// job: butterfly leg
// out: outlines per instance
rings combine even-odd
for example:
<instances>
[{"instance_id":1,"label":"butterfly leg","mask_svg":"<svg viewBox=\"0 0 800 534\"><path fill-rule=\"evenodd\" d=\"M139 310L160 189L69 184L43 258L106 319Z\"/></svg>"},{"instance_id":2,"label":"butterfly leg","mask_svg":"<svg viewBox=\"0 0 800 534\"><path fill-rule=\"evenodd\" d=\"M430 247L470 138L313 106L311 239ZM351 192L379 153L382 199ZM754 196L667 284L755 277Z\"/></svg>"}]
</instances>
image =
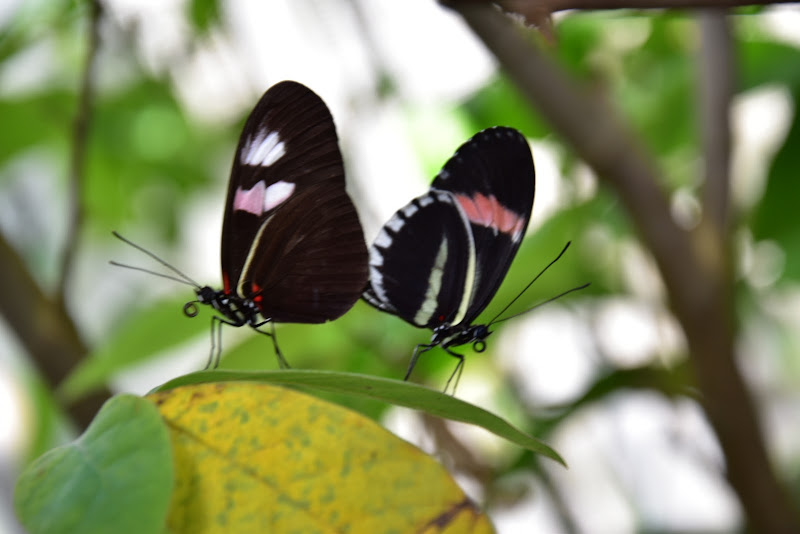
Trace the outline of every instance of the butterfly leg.
<instances>
[{"instance_id":1,"label":"butterfly leg","mask_svg":"<svg viewBox=\"0 0 800 534\"><path fill-rule=\"evenodd\" d=\"M458 362L455 369L449 378L447 382L443 391L446 393L450 385L455 377L454 387L453 385L452 395L454 395L461 377L463 371L464 365L464 356L460 354L456 353L452 351L448 348L443 349L450 355L458 359Z\"/></svg>"},{"instance_id":2,"label":"butterfly leg","mask_svg":"<svg viewBox=\"0 0 800 534\"><path fill-rule=\"evenodd\" d=\"M271 332L270 336L272 340L276 356L278 360L279 365L281 369L287 369L291 368L287 361L284 357L279 348L275 332L275 322L270 322L272 332Z\"/></svg>"},{"instance_id":3,"label":"butterfly leg","mask_svg":"<svg viewBox=\"0 0 800 534\"><path fill-rule=\"evenodd\" d=\"M432 349L437 344L418 344L415 348L406 373L403 380L407 382L413 370L417 363L419 356L424 353Z\"/></svg>"},{"instance_id":4,"label":"butterfly leg","mask_svg":"<svg viewBox=\"0 0 800 534\"><path fill-rule=\"evenodd\" d=\"M251 325L255 331L271 338L280 369L290 369L290 366L280 350L278 345L275 330L275 323L268 320L266 320L254 325ZM271 332L264 331L259 328L269 322L270 324Z\"/></svg>"}]
</instances>

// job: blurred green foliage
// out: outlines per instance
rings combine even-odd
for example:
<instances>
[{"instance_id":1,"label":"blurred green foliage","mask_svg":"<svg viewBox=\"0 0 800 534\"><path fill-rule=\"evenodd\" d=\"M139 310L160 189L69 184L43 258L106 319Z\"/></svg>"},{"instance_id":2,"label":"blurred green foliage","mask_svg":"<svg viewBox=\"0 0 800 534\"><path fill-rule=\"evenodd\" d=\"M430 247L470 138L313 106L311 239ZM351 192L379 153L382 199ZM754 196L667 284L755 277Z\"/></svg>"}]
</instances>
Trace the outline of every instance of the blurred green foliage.
<instances>
[{"instance_id":1,"label":"blurred green foliage","mask_svg":"<svg viewBox=\"0 0 800 534\"><path fill-rule=\"evenodd\" d=\"M171 79L140 68L111 88L100 87L94 100L83 201L86 210L85 231L95 251L110 247L110 229L129 228L175 245L181 235L183 207L227 179L219 174L220 162L229 161L239 132L238 124L209 126L187 115L178 100ZM610 14L572 14L559 21L551 54L577 77L608 94L665 169L667 192L686 187L693 195L700 186L701 152L697 103L697 24L684 14L617 12ZM568 308L594 304L629 291L619 256L623 244L635 241L637 237L613 194L600 185L592 195L578 195L577 161L568 147L559 146L565 194L558 209L524 243L506 279L482 318L492 318L571 240L572 249L505 313L521 312L559 292L588 281L593 285L557 304ZM770 165L763 195L743 209L735 205L734 233L778 244L786 261L768 287L752 287L744 271L738 287L743 321L759 313L763 300L800 279L800 227L794 219L793 205L800 197L800 181L794 177L800 164L800 51L763 31L757 15L735 17L739 94L769 85L785 87L792 100L791 128ZM29 90L0 92L0 114L6 127L0 129L0 192L13 184L15 164L31 154L45 152L57 161L55 180L66 180L80 67L75 40L86 29L82 2L52 2L49 9L35 15L27 8L0 34L0 67L9 65L43 40L70 44L58 50L65 66L59 69L59 77ZM429 335L360 302L343 318L327 325L279 325L280 345L293 367L347 371L391 377L402 376L415 344L428 341ZM127 311L101 339L61 393L76 397L106 383L119 373L208 333L208 310L192 321L181 316L181 304L193 298L191 288L179 287L170 299L158 300L141 290L119 306ZM419 127L420 110L409 109L407 125L418 146L441 146L441 133L465 139L484 127L500 124L516 127L533 140L559 143L537 112L529 107L507 78L500 73L453 108L435 115L443 124L438 132ZM520 409L521 427L544 439L580 408L633 388L648 388L671 396L689 393L692 382L682 363L665 370L658 362L620 371L604 361L602 371L579 397L552 418L537 417L532 410ZM224 329L223 369L271 369L276 366L269 338ZM221 22L219 1L192 0L187 15L199 39ZM454 360L434 350L421 359L414 379L436 385L453 370ZM54 435L54 402L38 402L39 448ZM774 326L789 352L800 345L800 335L778 319ZM377 418L387 407L342 397L336 399ZM498 360L493 337L483 355L475 355L465 346L467 373L475 357L490 362ZM420 156L420 165L432 178L449 154L436 159L429 153ZM134 66L139 60L128 46L114 51ZM602 250L597 249L596 235L605 237ZM510 460L505 469L521 465ZM41 391L32 379L31 391ZM531 458L520 453L518 463Z\"/></svg>"}]
</instances>

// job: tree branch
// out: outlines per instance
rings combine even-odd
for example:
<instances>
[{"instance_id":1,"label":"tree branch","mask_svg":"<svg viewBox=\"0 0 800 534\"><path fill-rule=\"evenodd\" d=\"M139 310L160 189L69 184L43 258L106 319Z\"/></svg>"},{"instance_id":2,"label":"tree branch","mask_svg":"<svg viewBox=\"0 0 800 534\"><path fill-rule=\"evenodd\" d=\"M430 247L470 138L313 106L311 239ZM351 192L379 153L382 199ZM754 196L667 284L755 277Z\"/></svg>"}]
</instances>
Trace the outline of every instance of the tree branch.
<instances>
[{"instance_id":1,"label":"tree branch","mask_svg":"<svg viewBox=\"0 0 800 534\"><path fill-rule=\"evenodd\" d=\"M94 91L94 78L93 74L99 46L99 29L102 13L102 9L99 0L90 0L89 5L90 11L87 48L84 68L82 74L78 105L74 121L68 183L68 219L66 223L66 234L58 284L56 293L62 304L66 302L66 292L84 218L84 209L82 200L87 151L87 142L91 118L91 107Z\"/></svg>"},{"instance_id":2,"label":"tree branch","mask_svg":"<svg viewBox=\"0 0 800 534\"><path fill-rule=\"evenodd\" d=\"M539 4L553 12L572 9L585 10L639 9L663 9L682 8L686 9L705 8L727 8L760 5L770 5L778 3L794 3L789 0L770 1L766 0L544 0L540 2L532 2L528 0L502 0L500 5L529 5L533 3Z\"/></svg>"},{"instance_id":3,"label":"tree branch","mask_svg":"<svg viewBox=\"0 0 800 534\"><path fill-rule=\"evenodd\" d=\"M456 2L450 4L494 54L527 99L552 126L619 196L639 232L644 243L651 251L664 280L673 310L686 335L704 409L725 455L728 478L746 513L751 527L756 532L800 532L800 520L785 491L774 475L766 452L753 402L735 363L730 277L726 261L713 251L722 251L719 233L710 230L706 221L695 232L689 233L679 228L672 219L665 194L657 185L663 182L656 162L601 95L578 84L534 45L509 18L487 3Z\"/></svg>"},{"instance_id":4,"label":"tree branch","mask_svg":"<svg viewBox=\"0 0 800 534\"><path fill-rule=\"evenodd\" d=\"M713 10L703 10L698 13L701 41L699 60L700 99L700 114L705 156L705 180L703 192L703 214L718 230L721 236L727 235L728 226L730 153L731 141L729 109L734 90L734 62L731 30L725 12Z\"/></svg>"},{"instance_id":5,"label":"tree branch","mask_svg":"<svg viewBox=\"0 0 800 534\"><path fill-rule=\"evenodd\" d=\"M709 8L729 8L751 6L763 6L781 3L794 3L793 0L779 0L775 1L765 0L447 0L442 3L458 8L472 4L498 5L508 12L523 15L529 23L537 24L544 15L566 10L604 10L627 9L637 10L650 9L686 9Z\"/></svg>"},{"instance_id":6,"label":"tree branch","mask_svg":"<svg viewBox=\"0 0 800 534\"><path fill-rule=\"evenodd\" d=\"M87 349L79 335L76 327L59 299L49 299L31 276L24 261L0 234L0 311L28 353L47 384L54 390L85 356ZM86 428L100 407L112 393L104 389L65 408L72 419L79 427Z\"/></svg>"}]
</instances>

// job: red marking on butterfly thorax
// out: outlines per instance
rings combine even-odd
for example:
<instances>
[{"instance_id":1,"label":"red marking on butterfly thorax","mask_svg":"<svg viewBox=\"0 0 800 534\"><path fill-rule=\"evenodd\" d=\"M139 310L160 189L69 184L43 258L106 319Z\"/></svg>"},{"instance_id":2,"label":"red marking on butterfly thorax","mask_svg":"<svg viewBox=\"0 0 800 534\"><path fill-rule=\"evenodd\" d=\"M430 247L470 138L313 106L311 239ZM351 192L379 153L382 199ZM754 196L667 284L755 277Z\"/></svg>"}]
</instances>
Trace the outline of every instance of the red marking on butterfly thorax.
<instances>
[{"instance_id":1,"label":"red marking on butterfly thorax","mask_svg":"<svg viewBox=\"0 0 800 534\"><path fill-rule=\"evenodd\" d=\"M254 296L252 298L253 302L258 303L263 301L262 287L252 281L251 286L252 292Z\"/></svg>"},{"instance_id":2,"label":"red marking on butterfly thorax","mask_svg":"<svg viewBox=\"0 0 800 534\"><path fill-rule=\"evenodd\" d=\"M231 293L231 289L229 276L227 272L222 272L223 278L223 286L224 292L225 294L229 294Z\"/></svg>"},{"instance_id":3,"label":"red marking on butterfly thorax","mask_svg":"<svg viewBox=\"0 0 800 534\"><path fill-rule=\"evenodd\" d=\"M524 217L507 208L492 195L486 196L481 193L477 193L473 196L456 194L455 198L471 223L493 229L510 235L514 241L519 239L524 229L525 221Z\"/></svg>"}]
</instances>

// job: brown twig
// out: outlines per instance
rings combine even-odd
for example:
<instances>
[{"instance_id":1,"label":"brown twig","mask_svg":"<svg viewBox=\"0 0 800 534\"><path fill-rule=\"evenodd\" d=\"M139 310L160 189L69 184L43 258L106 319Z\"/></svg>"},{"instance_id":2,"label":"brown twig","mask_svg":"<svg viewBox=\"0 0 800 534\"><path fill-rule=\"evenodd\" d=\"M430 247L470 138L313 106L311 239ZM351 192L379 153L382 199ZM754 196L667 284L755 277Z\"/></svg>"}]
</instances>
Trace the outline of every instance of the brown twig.
<instances>
[{"instance_id":1,"label":"brown twig","mask_svg":"<svg viewBox=\"0 0 800 534\"><path fill-rule=\"evenodd\" d=\"M0 234L0 312L25 348L47 384L54 390L85 356L87 351L74 323L59 299L51 299L46 296L31 275L24 262ZM71 419L81 428L88 426L101 405L110 395L110 391L102 390L66 407Z\"/></svg>"},{"instance_id":2,"label":"brown twig","mask_svg":"<svg viewBox=\"0 0 800 534\"><path fill-rule=\"evenodd\" d=\"M681 8L685 9L706 8L728 8L761 5L769 5L777 3L790 3L790 0L778 0L778 2L763 0L631 0L545 0L540 3L547 7L553 12L572 9L583 10L643 9L664 9ZM525 0L511 0L515 4L539 3Z\"/></svg>"},{"instance_id":3,"label":"brown twig","mask_svg":"<svg viewBox=\"0 0 800 534\"><path fill-rule=\"evenodd\" d=\"M446 0L441 3L457 8L470 5L481 4L489 5L494 4L500 6L504 11L521 15L531 24L538 24L544 16L560 11L569 10L605 10L628 9L636 10L655 9L687 9L710 8L730 8L750 6L769 5L780 3L795 3L791 0L779 0L775 1L759 0Z\"/></svg>"},{"instance_id":4,"label":"brown twig","mask_svg":"<svg viewBox=\"0 0 800 534\"><path fill-rule=\"evenodd\" d=\"M102 14L102 7L99 0L92 0L88 3L90 11L86 57L81 79L78 104L74 120L68 182L68 216L64 248L61 263L57 294L62 303L66 302L66 292L84 218L84 208L82 199L87 152L87 143L91 118L92 101L94 93L94 69L99 47L99 30Z\"/></svg>"},{"instance_id":5,"label":"brown twig","mask_svg":"<svg viewBox=\"0 0 800 534\"><path fill-rule=\"evenodd\" d=\"M800 532L800 518L772 470L764 445L754 404L734 359L734 323L732 319L731 284L719 232L710 231L706 218L695 232L684 231L673 222L665 194L657 185L663 182L657 164L603 97L576 82L561 68L543 54L508 17L486 3L458 2L451 5L494 54L527 99L552 126L619 196L639 232L644 243L652 252L667 288L672 308L686 335L704 409L725 455L728 478L746 513L751 527L756 532Z\"/></svg>"},{"instance_id":6,"label":"brown twig","mask_svg":"<svg viewBox=\"0 0 800 534\"><path fill-rule=\"evenodd\" d=\"M733 41L729 22L724 12L713 10L701 10L698 15L701 39L699 62L700 96L699 100L705 159L705 178L702 203L704 216L718 228L721 236L727 235L729 200L731 135L729 114L731 101L734 91L734 72Z\"/></svg>"}]
</instances>

